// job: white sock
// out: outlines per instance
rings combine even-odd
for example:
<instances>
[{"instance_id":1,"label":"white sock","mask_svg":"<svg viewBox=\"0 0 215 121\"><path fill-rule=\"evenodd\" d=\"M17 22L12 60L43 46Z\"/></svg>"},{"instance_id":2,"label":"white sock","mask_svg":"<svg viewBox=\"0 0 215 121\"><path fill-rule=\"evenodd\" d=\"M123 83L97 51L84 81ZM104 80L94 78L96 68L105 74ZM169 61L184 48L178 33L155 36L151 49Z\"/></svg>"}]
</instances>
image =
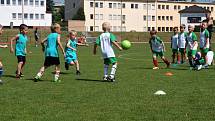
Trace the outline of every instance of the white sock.
<instances>
[{"instance_id":1,"label":"white sock","mask_svg":"<svg viewBox=\"0 0 215 121\"><path fill-rule=\"evenodd\" d=\"M104 67L104 76L108 76L108 67L110 66L105 64Z\"/></svg>"},{"instance_id":2,"label":"white sock","mask_svg":"<svg viewBox=\"0 0 215 121\"><path fill-rule=\"evenodd\" d=\"M40 78L42 77L42 73L40 72L36 75Z\"/></svg>"},{"instance_id":3,"label":"white sock","mask_svg":"<svg viewBox=\"0 0 215 121\"><path fill-rule=\"evenodd\" d=\"M59 78L59 74L55 74L54 79L55 77L55 81L57 81Z\"/></svg>"},{"instance_id":4,"label":"white sock","mask_svg":"<svg viewBox=\"0 0 215 121\"><path fill-rule=\"evenodd\" d=\"M112 77L110 78L114 78L115 76L116 70L117 68L117 64L114 64L112 67L110 76Z\"/></svg>"}]
</instances>

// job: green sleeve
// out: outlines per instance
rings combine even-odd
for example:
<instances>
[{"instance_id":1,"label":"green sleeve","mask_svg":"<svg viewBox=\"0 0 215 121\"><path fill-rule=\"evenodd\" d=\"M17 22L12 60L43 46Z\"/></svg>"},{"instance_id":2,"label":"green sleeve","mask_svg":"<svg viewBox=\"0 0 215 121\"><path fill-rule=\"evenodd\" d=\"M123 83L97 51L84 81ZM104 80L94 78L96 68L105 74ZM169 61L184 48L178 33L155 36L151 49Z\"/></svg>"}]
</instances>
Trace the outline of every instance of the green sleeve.
<instances>
[{"instance_id":1,"label":"green sleeve","mask_svg":"<svg viewBox=\"0 0 215 121\"><path fill-rule=\"evenodd\" d=\"M156 37L156 40L160 42L160 43L164 43L163 42L160 37Z\"/></svg>"},{"instance_id":2,"label":"green sleeve","mask_svg":"<svg viewBox=\"0 0 215 121\"><path fill-rule=\"evenodd\" d=\"M192 35L192 39L195 41L197 41L197 37L195 33L193 31Z\"/></svg>"},{"instance_id":3,"label":"green sleeve","mask_svg":"<svg viewBox=\"0 0 215 121\"><path fill-rule=\"evenodd\" d=\"M96 40L96 44L100 46L100 42L101 40L100 39L100 35Z\"/></svg>"},{"instance_id":4,"label":"green sleeve","mask_svg":"<svg viewBox=\"0 0 215 121\"><path fill-rule=\"evenodd\" d=\"M208 38L209 38L209 31L207 29L205 32L205 37Z\"/></svg>"},{"instance_id":5,"label":"green sleeve","mask_svg":"<svg viewBox=\"0 0 215 121\"><path fill-rule=\"evenodd\" d=\"M116 41L116 36L114 34L110 33L110 38L111 42L112 42Z\"/></svg>"}]
</instances>

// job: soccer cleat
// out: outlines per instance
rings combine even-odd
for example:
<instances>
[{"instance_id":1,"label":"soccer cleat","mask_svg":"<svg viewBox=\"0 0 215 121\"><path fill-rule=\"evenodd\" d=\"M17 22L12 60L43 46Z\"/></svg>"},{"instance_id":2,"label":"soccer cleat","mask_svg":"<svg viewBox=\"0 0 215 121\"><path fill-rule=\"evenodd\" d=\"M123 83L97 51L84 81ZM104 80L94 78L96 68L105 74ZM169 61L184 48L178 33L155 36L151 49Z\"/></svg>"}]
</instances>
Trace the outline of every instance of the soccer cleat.
<instances>
[{"instance_id":1,"label":"soccer cleat","mask_svg":"<svg viewBox=\"0 0 215 121\"><path fill-rule=\"evenodd\" d=\"M203 65L204 69L209 69L209 65L208 64L204 64L206 65Z\"/></svg>"},{"instance_id":2,"label":"soccer cleat","mask_svg":"<svg viewBox=\"0 0 215 121\"><path fill-rule=\"evenodd\" d=\"M107 79L108 81L115 82L115 80L116 82L115 77L108 76Z\"/></svg>"},{"instance_id":3,"label":"soccer cleat","mask_svg":"<svg viewBox=\"0 0 215 121\"><path fill-rule=\"evenodd\" d=\"M59 82L60 84L61 80L59 79L54 79L53 83L54 82Z\"/></svg>"},{"instance_id":4,"label":"soccer cleat","mask_svg":"<svg viewBox=\"0 0 215 121\"><path fill-rule=\"evenodd\" d=\"M23 75L21 71L20 73L20 77L24 77L24 73ZM15 73L17 76L18 72L18 71L16 71Z\"/></svg>"},{"instance_id":5,"label":"soccer cleat","mask_svg":"<svg viewBox=\"0 0 215 121\"><path fill-rule=\"evenodd\" d=\"M37 76L34 78L34 82L36 82L40 80L40 78L41 77Z\"/></svg>"},{"instance_id":6,"label":"soccer cleat","mask_svg":"<svg viewBox=\"0 0 215 121\"><path fill-rule=\"evenodd\" d=\"M159 67L153 67L153 70L155 70L159 69Z\"/></svg>"},{"instance_id":7,"label":"soccer cleat","mask_svg":"<svg viewBox=\"0 0 215 121\"><path fill-rule=\"evenodd\" d=\"M202 65L198 65L197 68L198 71L202 69Z\"/></svg>"},{"instance_id":8,"label":"soccer cleat","mask_svg":"<svg viewBox=\"0 0 215 121\"><path fill-rule=\"evenodd\" d=\"M15 78L18 79L22 78L21 77L19 74L16 74Z\"/></svg>"},{"instance_id":9,"label":"soccer cleat","mask_svg":"<svg viewBox=\"0 0 215 121\"><path fill-rule=\"evenodd\" d=\"M80 71L76 71L76 75L81 75L81 72Z\"/></svg>"},{"instance_id":10,"label":"soccer cleat","mask_svg":"<svg viewBox=\"0 0 215 121\"><path fill-rule=\"evenodd\" d=\"M108 76L104 76L103 79L104 81L108 81L109 77L108 79Z\"/></svg>"},{"instance_id":11,"label":"soccer cleat","mask_svg":"<svg viewBox=\"0 0 215 121\"><path fill-rule=\"evenodd\" d=\"M69 70L69 65L66 61L65 63L65 69L68 70Z\"/></svg>"}]
</instances>

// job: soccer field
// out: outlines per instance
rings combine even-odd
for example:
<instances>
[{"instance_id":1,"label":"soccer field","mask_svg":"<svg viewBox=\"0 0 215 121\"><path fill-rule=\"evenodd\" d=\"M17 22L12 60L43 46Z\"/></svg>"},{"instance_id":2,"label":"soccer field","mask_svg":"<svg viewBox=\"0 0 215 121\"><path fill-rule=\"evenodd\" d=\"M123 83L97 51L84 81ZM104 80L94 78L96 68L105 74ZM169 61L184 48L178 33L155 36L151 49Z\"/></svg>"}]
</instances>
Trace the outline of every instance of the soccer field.
<instances>
[{"instance_id":1,"label":"soccer field","mask_svg":"<svg viewBox=\"0 0 215 121\"><path fill-rule=\"evenodd\" d=\"M213 66L206 70L196 71L189 70L188 64L180 65L166 69L164 63L159 59L159 66L163 69L157 70L152 70L152 62L150 49L148 44L133 44L131 49L123 51L116 51L119 64L116 77L116 82L104 82L101 80L103 75L103 61L99 52L95 55L92 54L93 46L78 48L78 55L82 74L78 78L75 74L75 68L71 67L67 72L64 68L64 62L61 55L61 83L55 83L50 81L54 78L52 73L54 70L54 66L48 69L40 82L33 82L33 79L40 67L42 66L44 57L40 47L38 48L29 45L27 50L32 52L27 55L27 63L24 69L24 78L19 80L15 79L15 73L17 62L15 55L9 53L9 49L0 49L1 56L4 66L4 75L2 78L4 84L0 86L0 121L210 121L215 120L215 79ZM165 55L171 61L171 52L169 48L170 45L166 44L167 51ZM168 94L159 96L153 94L158 90L163 90ZM171 72L174 76L166 76L165 72Z\"/></svg>"}]
</instances>

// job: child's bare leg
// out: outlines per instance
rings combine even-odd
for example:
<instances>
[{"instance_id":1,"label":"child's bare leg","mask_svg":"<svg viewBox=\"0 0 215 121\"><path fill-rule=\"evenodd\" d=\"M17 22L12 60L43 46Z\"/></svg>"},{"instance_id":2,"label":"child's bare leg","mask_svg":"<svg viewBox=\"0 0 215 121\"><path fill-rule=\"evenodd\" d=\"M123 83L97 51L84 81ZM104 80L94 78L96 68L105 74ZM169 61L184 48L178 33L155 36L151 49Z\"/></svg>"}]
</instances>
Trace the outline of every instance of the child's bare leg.
<instances>
[{"instance_id":1,"label":"child's bare leg","mask_svg":"<svg viewBox=\"0 0 215 121\"><path fill-rule=\"evenodd\" d=\"M59 81L60 71L60 65L56 65L55 69L55 73L54 80L55 82Z\"/></svg>"},{"instance_id":2,"label":"child's bare leg","mask_svg":"<svg viewBox=\"0 0 215 121\"><path fill-rule=\"evenodd\" d=\"M181 54L181 63L184 63L184 55L186 54L182 53Z\"/></svg>"},{"instance_id":3,"label":"child's bare leg","mask_svg":"<svg viewBox=\"0 0 215 121\"><path fill-rule=\"evenodd\" d=\"M74 62L76 66L76 75L80 75L81 73L80 72L80 68L78 60L77 60Z\"/></svg>"},{"instance_id":4,"label":"child's bare leg","mask_svg":"<svg viewBox=\"0 0 215 121\"><path fill-rule=\"evenodd\" d=\"M46 68L49 68L46 66L44 66L40 68L39 72L38 72L36 77L34 78L40 79L43 75L45 71Z\"/></svg>"},{"instance_id":5,"label":"child's bare leg","mask_svg":"<svg viewBox=\"0 0 215 121\"><path fill-rule=\"evenodd\" d=\"M180 62L180 55L181 54L177 53L177 59L178 65Z\"/></svg>"},{"instance_id":6,"label":"child's bare leg","mask_svg":"<svg viewBox=\"0 0 215 121\"><path fill-rule=\"evenodd\" d=\"M170 66L170 62L163 56L161 58L166 64L168 68Z\"/></svg>"},{"instance_id":7,"label":"child's bare leg","mask_svg":"<svg viewBox=\"0 0 215 121\"><path fill-rule=\"evenodd\" d=\"M172 63L175 63L175 60L176 54L177 53L173 52L172 59Z\"/></svg>"},{"instance_id":8,"label":"child's bare leg","mask_svg":"<svg viewBox=\"0 0 215 121\"><path fill-rule=\"evenodd\" d=\"M16 77L20 77L21 69L22 71L23 62L19 62L17 66L17 73Z\"/></svg>"}]
</instances>

